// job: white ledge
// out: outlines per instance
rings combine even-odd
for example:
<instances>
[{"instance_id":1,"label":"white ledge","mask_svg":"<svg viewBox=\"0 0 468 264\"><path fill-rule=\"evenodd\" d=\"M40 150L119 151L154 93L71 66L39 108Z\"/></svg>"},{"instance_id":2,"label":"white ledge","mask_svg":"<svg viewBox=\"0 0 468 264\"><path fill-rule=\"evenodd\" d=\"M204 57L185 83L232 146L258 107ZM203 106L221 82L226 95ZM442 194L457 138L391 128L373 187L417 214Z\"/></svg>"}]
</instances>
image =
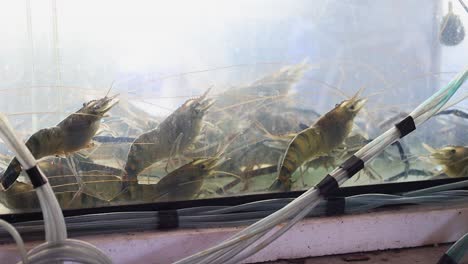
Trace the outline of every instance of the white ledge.
<instances>
[{"instance_id":1,"label":"white ledge","mask_svg":"<svg viewBox=\"0 0 468 264\"><path fill-rule=\"evenodd\" d=\"M276 241L260 252L248 259L247 262L260 262L281 259L289 259L388 249L414 247L455 241L468 231L468 208L458 207L438 209L418 208L411 207L406 209L385 211L336 217L324 217L307 219L299 223ZM106 252L117 263L171 263L184 257L214 245L226 239L243 228L186 229L173 231L159 231L79 237L97 246ZM20 260L15 244L0 245L0 258L2 263L15 263ZM38 243L28 243L26 246L30 247Z\"/></svg>"}]
</instances>

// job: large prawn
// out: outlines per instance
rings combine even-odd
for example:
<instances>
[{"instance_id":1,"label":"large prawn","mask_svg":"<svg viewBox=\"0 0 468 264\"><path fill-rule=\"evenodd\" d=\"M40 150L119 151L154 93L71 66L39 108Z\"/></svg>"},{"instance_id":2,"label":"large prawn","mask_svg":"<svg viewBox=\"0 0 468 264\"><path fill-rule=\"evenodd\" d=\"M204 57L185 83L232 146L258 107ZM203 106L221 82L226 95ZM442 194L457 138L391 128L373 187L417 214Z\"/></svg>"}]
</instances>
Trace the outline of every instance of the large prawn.
<instances>
[{"instance_id":1,"label":"large prawn","mask_svg":"<svg viewBox=\"0 0 468 264\"><path fill-rule=\"evenodd\" d=\"M204 179L211 175L214 169L224 162L225 159L218 157L211 158L199 158L179 168L165 176L157 183L152 200L157 201L163 201L186 200L192 199L200 191L204 181Z\"/></svg>"},{"instance_id":2,"label":"large prawn","mask_svg":"<svg viewBox=\"0 0 468 264\"><path fill-rule=\"evenodd\" d=\"M109 97L106 96L98 100L92 100L83 104L82 108L67 117L57 125L53 127L41 129L35 133L27 140L26 145L36 159L52 155L65 155L90 146L91 140L98 130L100 126L101 120L112 107L119 102L116 95ZM8 189L17 179L22 169L20 163L15 157L10 163L0 180L3 189Z\"/></svg>"},{"instance_id":3,"label":"large prawn","mask_svg":"<svg viewBox=\"0 0 468 264\"><path fill-rule=\"evenodd\" d=\"M215 100L206 98L210 88L204 94L197 98L189 99L161 123L157 128L143 134L136 138L132 144L129 151L125 168L127 178L123 181L136 181L139 174L144 170L156 162L169 157L176 147L177 151L183 152L194 142L201 130L203 117L207 111L213 104Z\"/></svg>"},{"instance_id":4,"label":"large prawn","mask_svg":"<svg viewBox=\"0 0 468 264\"><path fill-rule=\"evenodd\" d=\"M290 191L292 183L291 177L294 172L307 161L319 156L329 153L336 148L341 145L352 130L354 118L364 105L367 99L359 99L360 90L353 97L336 105L335 108L319 118L313 125L296 134L290 142L278 166L278 174L277 178L270 188L272 190Z\"/></svg>"},{"instance_id":5,"label":"large prawn","mask_svg":"<svg viewBox=\"0 0 468 264\"><path fill-rule=\"evenodd\" d=\"M226 145L219 150L214 157L199 157L172 171L165 176L155 185L148 185L140 184L136 181L127 182L127 191L121 193L118 197L119 200L135 200L135 199L143 201L163 201L186 200L194 198L201 190L204 183L205 179L216 173L223 173L232 176L237 177L237 175L220 171L214 171L229 158L222 157L229 145L241 134L239 133L230 138Z\"/></svg>"}]
</instances>

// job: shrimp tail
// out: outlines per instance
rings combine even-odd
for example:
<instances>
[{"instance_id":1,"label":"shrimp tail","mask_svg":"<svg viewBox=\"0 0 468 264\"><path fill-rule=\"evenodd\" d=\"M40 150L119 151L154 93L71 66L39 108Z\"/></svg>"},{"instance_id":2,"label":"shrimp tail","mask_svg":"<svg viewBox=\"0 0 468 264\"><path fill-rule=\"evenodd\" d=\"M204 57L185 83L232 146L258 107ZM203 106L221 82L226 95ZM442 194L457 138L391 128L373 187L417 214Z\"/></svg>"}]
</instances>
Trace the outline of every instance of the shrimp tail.
<instances>
[{"instance_id":1,"label":"shrimp tail","mask_svg":"<svg viewBox=\"0 0 468 264\"><path fill-rule=\"evenodd\" d=\"M8 189L14 184L16 180L19 176L22 170L21 166L19 162L15 157L10 163L0 180L0 183L5 191L6 190Z\"/></svg>"},{"instance_id":2,"label":"shrimp tail","mask_svg":"<svg viewBox=\"0 0 468 264\"><path fill-rule=\"evenodd\" d=\"M275 179L275 180L269 188L270 191L279 191L283 192L290 191L291 189L292 182L291 181L291 177L290 177L292 173L285 167L284 166L280 168L279 169L279 175L277 179Z\"/></svg>"},{"instance_id":3,"label":"shrimp tail","mask_svg":"<svg viewBox=\"0 0 468 264\"><path fill-rule=\"evenodd\" d=\"M276 179L269 188L270 191L278 191L284 188L284 186L282 182L278 179Z\"/></svg>"},{"instance_id":4,"label":"shrimp tail","mask_svg":"<svg viewBox=\"0 0 468 264\"><path fill-rule=\"evenodd\" d=\"M126 191L130 185L130 182L134 181L138 181L137 179L138 173L134 173L134 171L127 168L125 168L125 172L122 176L122 185L120 191Z\"/></svg>"},{"instance_id":5,"label":"shrimp tail","mask_svg":"<svg viewBox=\"0 0 468 264\"><path fill-rule=\"evenodd\" d=\"M35 133L29 138L25 144L33 156L37 159L39 159L46 156L63 153L62 146L63 131L58 127L53 127L51 128L41 129ZM3 176L0 180L0 183L5 190L11 187L17 179L20 174L22 170L21 164L19 162L15 157L10 163L5 172Z\"/></svg>"},{"instance_id":6,"label":"shrimp tail","mask_svg":"<svg viewBox=\"0 0 468 264\"><path fill-rule=\"evenodd\" d=\"M122 177L122 180L121 187L120 191L123 192L127 190L130 184L129 185L128 174L125 173Z\"/></svg>"}]
</instances>

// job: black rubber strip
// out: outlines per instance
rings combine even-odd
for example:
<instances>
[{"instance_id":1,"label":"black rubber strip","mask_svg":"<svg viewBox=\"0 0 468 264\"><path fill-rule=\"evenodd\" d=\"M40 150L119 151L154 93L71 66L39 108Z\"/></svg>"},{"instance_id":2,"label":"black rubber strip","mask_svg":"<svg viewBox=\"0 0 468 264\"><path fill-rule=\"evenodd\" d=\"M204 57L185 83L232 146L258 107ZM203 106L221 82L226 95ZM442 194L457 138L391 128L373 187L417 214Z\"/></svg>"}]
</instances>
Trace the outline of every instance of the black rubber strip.
<instances>
[{"instance_id":1,"label":"black rubber strip","mask_svg":"<svg viewBox=\"0 0 468 264\"><path fill-rule=\"evenodd\" d=\"M452 257L446 254L444 254L439 260L437 263L438 264L458 264Z\"/></svg>"},{"instance_id":2,"label":"black rubber strip","mask_svg":"<svg viewBox=\"0 0 468 264\"><path fill-rule=\"evenodd\" d=\"M321 195L325 197L327 197L329 196L338 189L339 186L338 183L335 178L328 174L316 185L316 187Z\"/></svg>"},{"instance_id":3,"label":"black rubber strip","mask_svg":"<svg viewBox=\"0 0 468 264\"><path fill-rule=\"evenodd\" d=\"M164 210L158 212L158 216L159 220L157 228L160 229L169 229L176 228L180 225L179 224L178 214L176 210Z\"/></svg>"},{"instance_id":4,"label":"black rubber strip","mask_svg":"<svg viewBox=\"0 0 468 264\"><path fill-rule=\"evenodd\" d=\"M346 201L344 197L333 197L335 198L330 198L325 201L327 201L326 204L325 215L328 216L343 215L345 212L345 201Z\"/></svg>"},{"instance_id":5,"label":"black rubber strip","mask_svg":"<svg viewBox=\"0 0 468 264\"><path fill-rule=\"evenodd\" d=\"M35 166L27 170L26 171L27 175L28 175L31 182L34 188L37 188L47 183L47 180L39 170L40 169L36 166Z\"/></svg>"},{"instance_id":6,"label":"black rubber strip","mask_svg":"<svg viewBox=\"0 0 468 264\"><path fill-rule=\"evenodd\" d=\"M353 155L349 158L339 166L341 168L347 172L347 177L350 178L362 169L364 168L364 162L359 158L354 155Z\"/></svg>"},{"instance_id":7,"label":"black rubber strip","mask_svg":"<svg viewBox=\"0 0 468 264\"><path fill-rule=\"evenodd\" d=\"M413 118L410 116L407 117L395 125L398 130L399 130L400 134L400 138L402 138L416 129L416 127Z\"/></svg>"}]
</instances>

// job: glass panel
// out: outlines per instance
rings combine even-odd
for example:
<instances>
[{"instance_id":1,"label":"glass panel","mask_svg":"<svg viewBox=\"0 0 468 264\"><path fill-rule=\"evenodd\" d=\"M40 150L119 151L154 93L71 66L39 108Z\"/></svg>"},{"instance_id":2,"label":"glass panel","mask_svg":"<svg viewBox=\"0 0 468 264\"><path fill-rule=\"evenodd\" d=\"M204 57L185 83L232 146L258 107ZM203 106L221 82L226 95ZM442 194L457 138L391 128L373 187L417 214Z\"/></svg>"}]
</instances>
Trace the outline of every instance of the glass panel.
<instances>
[{"instance_id":1,"label":"glass panel","mask_svg":"<svg viewBox=\"0 0 468 264\"><path fill-rule=\"evenodd\" d=\"M468 22L465 10L455 0L449 24L447 1L273 1L29 1L18 3L2 3L2 19L17 26L6 28L0 48L3 95L0 110L7 113L15 128L40 161L40 166L47 175L64 209L207 198L307 189L312 186L361 147L393 125L465 67L467 44L460 26ZM391 146L362 172L345 184L354 185L467 176L466 100L450 107L448 112L433 119L396 145ZM0 193L4 212L37 209L37 199L25 176L21 175L8 191ZM1 144L2 174L13 179L20 167L10 162L14 154ZM452 102L460 101L467 93L463 88Z\"/></svg>"}]
</instances>

